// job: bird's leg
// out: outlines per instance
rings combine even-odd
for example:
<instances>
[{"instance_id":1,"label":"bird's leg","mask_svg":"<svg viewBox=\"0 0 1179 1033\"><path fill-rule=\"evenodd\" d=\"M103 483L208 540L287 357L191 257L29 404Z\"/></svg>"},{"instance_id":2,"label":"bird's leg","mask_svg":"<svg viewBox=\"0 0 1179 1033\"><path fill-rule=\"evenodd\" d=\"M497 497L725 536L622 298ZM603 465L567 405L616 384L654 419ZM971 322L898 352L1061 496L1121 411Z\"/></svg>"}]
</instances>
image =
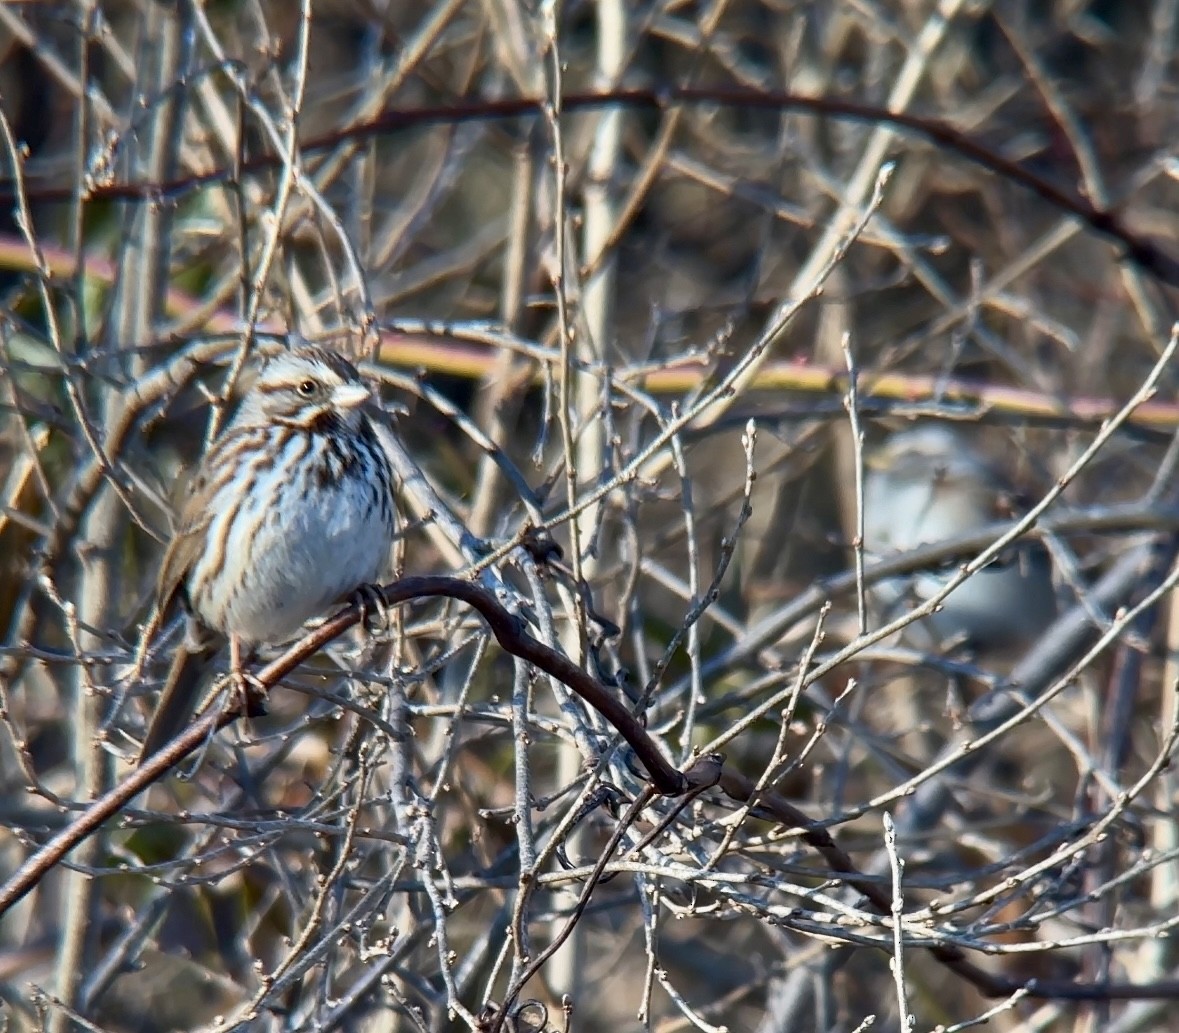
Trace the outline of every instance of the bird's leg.
<instances>
[{"instance_id":1,"label":"bird's leg","mask_svg":"<svg viewBox=\"0 0 1179 1033\"><path fill-rule=\"evenodd\" d=\"M267 713L265 703L267 695L267 689L258 679L245 670L240 638L236 635L230 635L230 661L233 690L238 704L245 715L251 717L263 716Z\"/></svg>"}]
</instances>

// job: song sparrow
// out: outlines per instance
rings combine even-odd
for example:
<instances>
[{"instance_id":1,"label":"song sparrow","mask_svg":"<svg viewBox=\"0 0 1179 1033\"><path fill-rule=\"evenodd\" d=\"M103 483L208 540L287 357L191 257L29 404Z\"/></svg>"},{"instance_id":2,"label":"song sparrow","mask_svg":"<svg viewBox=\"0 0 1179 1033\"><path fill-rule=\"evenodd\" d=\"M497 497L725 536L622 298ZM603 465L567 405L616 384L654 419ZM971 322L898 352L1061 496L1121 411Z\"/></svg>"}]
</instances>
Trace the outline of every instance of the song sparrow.
<instances>
[{"instance_id":1,"label":"song sparrow","mask_svg":"<svg viewBox=\"0 0 1179 1033\"><path fill-rule=\"evenodd\" d=\"M313 346L270 351L232 421L206 453L191 484L158 578L156 606L160 625L179 603L188 615L184 641L175 656L140 755L141 761L160 749L184 727L199 700L203 671L227 637L231 648L231 668L243 692L242 650L291 638L307 620L376 579L386 567L395 526L393 473L364 407L371 393L355 367L339 354Z\"/></svg>"},{"instance_id":2,"label":"song sparrow","mask_svg":"<svg viewBox=\"0 0 1179 1033\"><path fill-rule=\"evenodd\" d=\"M941 424L926 424L893 436L868 462L869 470L864 489L865 548L878 556L939 542L1012 516L1013 495L1002 473L976 452L962 435ZM1056 606L1047 551L1038 543L1024 542L964 582L945 599L940 610L908 630L910 639L924 647L956 637L980 649L1030 641L1054 619ZM888 580L876 586L871 596L885 619L891 620L940 591L957 571L956 562L950 570Z\"/></svg>"}]
</instances>

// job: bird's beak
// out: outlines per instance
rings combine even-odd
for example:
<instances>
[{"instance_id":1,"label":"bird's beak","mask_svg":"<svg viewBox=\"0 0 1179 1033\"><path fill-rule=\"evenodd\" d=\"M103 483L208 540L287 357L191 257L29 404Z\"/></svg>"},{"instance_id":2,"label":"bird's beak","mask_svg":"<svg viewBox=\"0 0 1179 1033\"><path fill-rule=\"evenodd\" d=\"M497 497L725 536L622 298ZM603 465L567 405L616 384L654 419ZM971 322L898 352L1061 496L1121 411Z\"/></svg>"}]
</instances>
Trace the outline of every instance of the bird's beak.
<instances>
[{"instance_id":1,"label":"bird's beak","mask_svg":"<svg viewBox=\"0 0 1179 1033\"><path fill-rule=\"evenodd\" d=\"M340 408L349 409L357 408L371 399L371 393L368 387L362 384L344 384L335 388L332 395L332 402Z\"/></svg>"}]
</instances>

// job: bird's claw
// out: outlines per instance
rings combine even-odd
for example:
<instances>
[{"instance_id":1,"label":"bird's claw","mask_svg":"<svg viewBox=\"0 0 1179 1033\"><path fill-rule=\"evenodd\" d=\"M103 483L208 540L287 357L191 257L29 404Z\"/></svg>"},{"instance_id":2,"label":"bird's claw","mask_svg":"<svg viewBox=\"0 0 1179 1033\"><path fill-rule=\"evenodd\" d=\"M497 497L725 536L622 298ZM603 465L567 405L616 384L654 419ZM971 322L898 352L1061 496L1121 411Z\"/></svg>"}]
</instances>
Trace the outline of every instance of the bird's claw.
<instances>
[{"instance_id":1,"label":"bird's claw","mask_svg":"<svg viewBox=\"0 0 1179 1033\"><path fill-rule=\"evenodd\" d=\"M268 697L268 689L258 678L246 671L237 671L232 674L232 693L235 706L246 716L252 718L265 716L267 712L266 702Z\"/></svg>"},{"instance_id":2,"label":"bird's claw","mask_svg":"<svg viewBox=\"0 0 1179 1033\"><path fill-rule=\"evenodd\" d=\"M388 629L390 619L389 609L378 587L370 584L365 584L358 587L352 594L350 601L360 609L360 618L366 632L371 635L379 635Z\"/></svg>"}]
</instances>

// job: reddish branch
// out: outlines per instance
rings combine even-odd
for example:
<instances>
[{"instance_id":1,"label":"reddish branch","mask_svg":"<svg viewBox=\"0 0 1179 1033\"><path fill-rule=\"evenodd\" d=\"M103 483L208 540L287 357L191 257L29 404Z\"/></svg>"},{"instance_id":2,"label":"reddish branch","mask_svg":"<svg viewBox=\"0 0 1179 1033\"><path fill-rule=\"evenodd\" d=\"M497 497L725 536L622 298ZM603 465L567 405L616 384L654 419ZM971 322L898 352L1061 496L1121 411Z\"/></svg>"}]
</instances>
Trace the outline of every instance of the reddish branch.
<instances>
[{"instance_id":1,"label":"reddish branch","mask_svg":"<svg viewBox=\"0 0 1179 1033\"><path fill-rule=\"evenodd\" d=\"M714 786L732 801L751 805L752 816L800 830L801 838L822 856L828 867L864 897L884 917L892 912L888 889L860 871L824 828L814 828L808 816L771 791L757 792L755 782L723 766L723 757L712 753L699 758L684 773L670 765L640 722L619 702L616 696L561 654L529 634L522 620L502 607L491 592L470 581L444 576L423 576L403 579L378 589L385 604L391 607L420 598L443 596L466 602L481 614L501 647L562 681L609 720L647 768L651 782L639 799L655 795L678 796L705 791ZM216 731L244 715L240 705L209 712L133 772L121 784L94 802L74 821L29 858L0 891L0 917L30 891L51 868L138 795L207 740ZM1179 999L1179 981L1159 981L1143 986L1126 983L1083 984L1042 980L1022 982L987 972L969 961L964 950L951 944L929 947L933 957L990 997L1006 997L1020 990L1039 1000ZM317 628L256 674L257 681L269 690L299 664L359 622L363 616L361 605L353 604Z\"/></svg>"},{"instance_id":2,"label":"reddish branch","mask_svg":"<svg viewBox=\"0 0 1179 1033\"><path fill-rule=\"evenodd\" d=\"M1163 282L1179 287L1179 260L1154 241L1131 231L1116 212L1101 208L1076 191L1057 184L988 147L944 121L903 113L856 101L783 92L740 89L671 87L663 89L637 89L562 96L562 113L612 108L644 110L703 105L762 110L801 112L824 117L884 125L919 136L1033 192L1053 206L1073 216L1123 247L1124 256ZM329 151L341 144L422 126L539 117L549 103L547 99L520 98L491 101L487 100L387 111L371 120L344 127L302 142L301 153L308 155ZM85 200L158 201L178 198L206 186L227 183L241 176L277 168L284 160L281 155L263 154L233 165L168 181L115 183L89 188ZM33 189L26 192L29 203L72 202L78 194L75 188ZM16 198L9 182L0 181L0 205L12 205Z\"/></svg>"}]
</instances>

